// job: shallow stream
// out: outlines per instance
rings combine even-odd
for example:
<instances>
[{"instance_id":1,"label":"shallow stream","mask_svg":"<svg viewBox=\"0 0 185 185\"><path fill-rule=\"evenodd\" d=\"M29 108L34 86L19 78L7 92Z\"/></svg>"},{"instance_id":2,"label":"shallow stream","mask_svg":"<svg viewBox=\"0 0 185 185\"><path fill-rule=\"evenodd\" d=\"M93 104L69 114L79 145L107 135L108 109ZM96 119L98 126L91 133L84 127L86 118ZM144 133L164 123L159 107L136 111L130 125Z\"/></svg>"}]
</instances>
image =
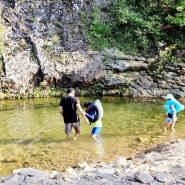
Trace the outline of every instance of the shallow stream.
<instances>
[{"instance_id":1,"label":"shallow stream","mask_svg":"<svg viewBox=\"0 0 185 185\"><path fill-rule=\"evenodd\" d=\"M146 149L154 146L159 143L176 139L185 139L185 111L181 111L178 115L177 125L175 127L176 131L173 135L167 127L167 134L163 136L161 127L165 119L166 115L162 108L165 100L161 99L135 99L112 97L104 97L100 99L104 108L103 127L100 140L96 142L89 137L93 125L87 125L81 117L81 135L77 141L67 140L64 131L64 127L63 120L58 110L60 99L56 98L33 99L21 100L10 100L0 101L0 176L9 174L12 170L25 167L30 167L48 171L54 170L61 171L65 170L68 166L75 167L80 162L109 162L114 160L119 156L127 158L132 157L136 154L140 153ZM96 98L91 99L80 97L81 105L87 100L93 100ZM181 99L180 102L185 104L185 99Z\"/></svg>"}]
</instances>

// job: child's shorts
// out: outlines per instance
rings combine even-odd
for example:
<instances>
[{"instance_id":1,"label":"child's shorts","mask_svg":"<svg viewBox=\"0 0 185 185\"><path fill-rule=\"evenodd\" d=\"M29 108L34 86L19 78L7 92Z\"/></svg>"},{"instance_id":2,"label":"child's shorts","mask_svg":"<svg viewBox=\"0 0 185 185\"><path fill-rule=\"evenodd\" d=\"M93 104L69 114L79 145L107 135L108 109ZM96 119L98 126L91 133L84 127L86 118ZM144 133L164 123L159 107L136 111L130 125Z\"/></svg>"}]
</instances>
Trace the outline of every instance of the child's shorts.
<instances>
[{"instance_id":1,"label":"child's shorts","mask_svg":"<svg viewBox=\"0 0 185 185\"><path fill-rule=\"evenodd\" d=\"M166 121L166 123L171 124L173 122L173 118L167 118ZM175 116L174 121L175 123L177 119L177 118Z\"/></svg>"},{"instance_id":2,"label":"child's shorts","mask_svg":"<svg viewBox=\"0 0 185 185\"><path fill-rule=\"evenodd\" d=\"M91 134L94 135L100 134L100 133L102 129L102 127L94 127L92 130Z\"/></svg>"}]
</instances>

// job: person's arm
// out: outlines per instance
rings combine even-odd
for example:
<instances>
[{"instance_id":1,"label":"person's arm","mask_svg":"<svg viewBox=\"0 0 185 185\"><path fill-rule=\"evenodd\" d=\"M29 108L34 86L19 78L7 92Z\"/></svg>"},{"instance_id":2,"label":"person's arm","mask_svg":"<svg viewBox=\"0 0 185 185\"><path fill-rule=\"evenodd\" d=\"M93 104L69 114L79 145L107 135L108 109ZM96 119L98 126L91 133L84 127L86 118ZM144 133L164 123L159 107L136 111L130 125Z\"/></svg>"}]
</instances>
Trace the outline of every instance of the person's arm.
<instances>
[{"instance_id":1,"label":"person's arm","mask_svg":"<svg viewBox=\"0 0 185 185\"><path fill-rule=\"evenodd\" d=\"M61 106L59 106L59 112L63 117L63 107Z\"/></svg>"},{"instance_id":2,"label":"person's arm","mask_svg":"<svg viewBox=\"0 0 185 185\"><path fill-rule=\"evenodd\" d=\"M94 119L94 115L93 115L86 113L85 114L88 119Z\"/></svg>"},{"instance_id":3,"label":"person's arm","mask_svg":"<svg viewBox=\"0 0 185 185\"><path fill-rule=\"evenodd\" d=\"M89 124L90 123L88 119L85 115L86 114L84 110L82 108L80 104L78 103L77 105L76 103L77 109L79 112L84 118L87 124Z\"/></svg>"}]
</instances>

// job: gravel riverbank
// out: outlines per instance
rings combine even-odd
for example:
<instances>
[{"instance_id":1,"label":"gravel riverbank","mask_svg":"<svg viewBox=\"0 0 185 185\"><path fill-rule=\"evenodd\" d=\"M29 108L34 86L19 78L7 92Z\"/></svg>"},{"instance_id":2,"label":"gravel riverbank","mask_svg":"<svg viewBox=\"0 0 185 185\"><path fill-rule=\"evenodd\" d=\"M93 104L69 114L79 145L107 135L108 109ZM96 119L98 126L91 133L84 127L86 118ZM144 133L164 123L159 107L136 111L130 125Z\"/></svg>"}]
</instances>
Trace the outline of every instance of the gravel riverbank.
<instances>
[{"instance_id":1,"label":"gravel riverbank","mask_svg":"<svg viewBox=\"0 0 185 185\"><path fill-rule=\"evenodd\" d=\"M185 141L177 139L168 143L163 143L159 144L155 147L150 149L139 155L131 159L126 159L122 157L118 157L114 162L109 163L87 164L86 162L80 163L75 167L71 167L67 168L65 172L58 172L56 171L46 172L31 168L25 168L14 170L9 176L0 177L0 184L3 185L87 185L85 184L92 185L96 184L101 185L105 184L108 185L117 185L121 184L130 185L149 184L154 185L185 185Z\"/></svg>"}]
</instances>

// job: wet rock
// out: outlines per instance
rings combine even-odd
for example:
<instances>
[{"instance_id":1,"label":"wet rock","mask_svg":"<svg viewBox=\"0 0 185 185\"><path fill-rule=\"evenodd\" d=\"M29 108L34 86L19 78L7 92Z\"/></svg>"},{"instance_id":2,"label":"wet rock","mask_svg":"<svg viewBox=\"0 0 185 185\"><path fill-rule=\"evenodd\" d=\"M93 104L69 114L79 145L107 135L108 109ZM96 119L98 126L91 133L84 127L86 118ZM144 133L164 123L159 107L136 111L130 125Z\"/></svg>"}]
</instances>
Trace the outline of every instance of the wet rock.
<instances>
[{"instance_id":1,"label":"wet rock","mask_svg":"<svg viewBox=\"0 0 185 185\"><path fill-rule=\"evenodd\" d=\"M136 172L135 175L135 179L140 182L143 183L148 184L146 183L150 183L154 181L154 179L150 174L143 172Z\"/></svg>"},{"instance_id":2,"label":"wet rock","mask_svg":"<svg viewBox=\"0 0 185 185\"><path fill-rule=\"evenodd\" d=\"M114 167L120 167L127 168L129 165L128 161L124 158L123 157L119 157L114 161L114 165L113 163Z\"/></svg>"},{"instance_id":3,"label":"wet rock","mask_svg":"<svg viewBox=\"0 0 185 185\"><path fill-rule=\"evenodd\" d=\"M17 174L25 176L35 177L40 178L38 177L46 178L50 177L49 173L39 170L31 168L21 168L23 169L18 169L13 171L14 174Z\"/></svg>"},{"instance_id":4,"label":"wet rock","mask_svg":"<svg viewBox=\"0 0 185 185\"><path fill-rule=\"evenodd\" d=\"M87 162L81 162L83 163L79 163L78 166L79 168L83 169L87 166Z\"/></svg>"},{"instance_id":5,"label":"wet rock","mask_svg":"<svg viewBox=\"0 0 185 185\"><path fill-rule=\"evenodd\" d=\"M72 169L74 168L68 167L66 170L67 173L73 173L74 170Z\"/></svg>"},{"instance_id":6,"label":"wet rock","mask_svg":"<svg viewBox=\"0 0 185 185\"><path fill-rule=\"evenodd\" d=\"M114 172L114 168L108 165L106 165L96 170L95 172L98 176L103 177L109 175L113 175L115 171Z\"/></svg>"},{"instance_id":7,"label":"wet rock","mask_svg":"<svg viewBox=\"0 0 185 185\"><path fill-rule=\"evenodd\" d=\"M156 173L155 175L155 179L160 182L165 183L167 183L169 181L170 177L171 176L167 173Z\"/></svg>"}]
</instances>

